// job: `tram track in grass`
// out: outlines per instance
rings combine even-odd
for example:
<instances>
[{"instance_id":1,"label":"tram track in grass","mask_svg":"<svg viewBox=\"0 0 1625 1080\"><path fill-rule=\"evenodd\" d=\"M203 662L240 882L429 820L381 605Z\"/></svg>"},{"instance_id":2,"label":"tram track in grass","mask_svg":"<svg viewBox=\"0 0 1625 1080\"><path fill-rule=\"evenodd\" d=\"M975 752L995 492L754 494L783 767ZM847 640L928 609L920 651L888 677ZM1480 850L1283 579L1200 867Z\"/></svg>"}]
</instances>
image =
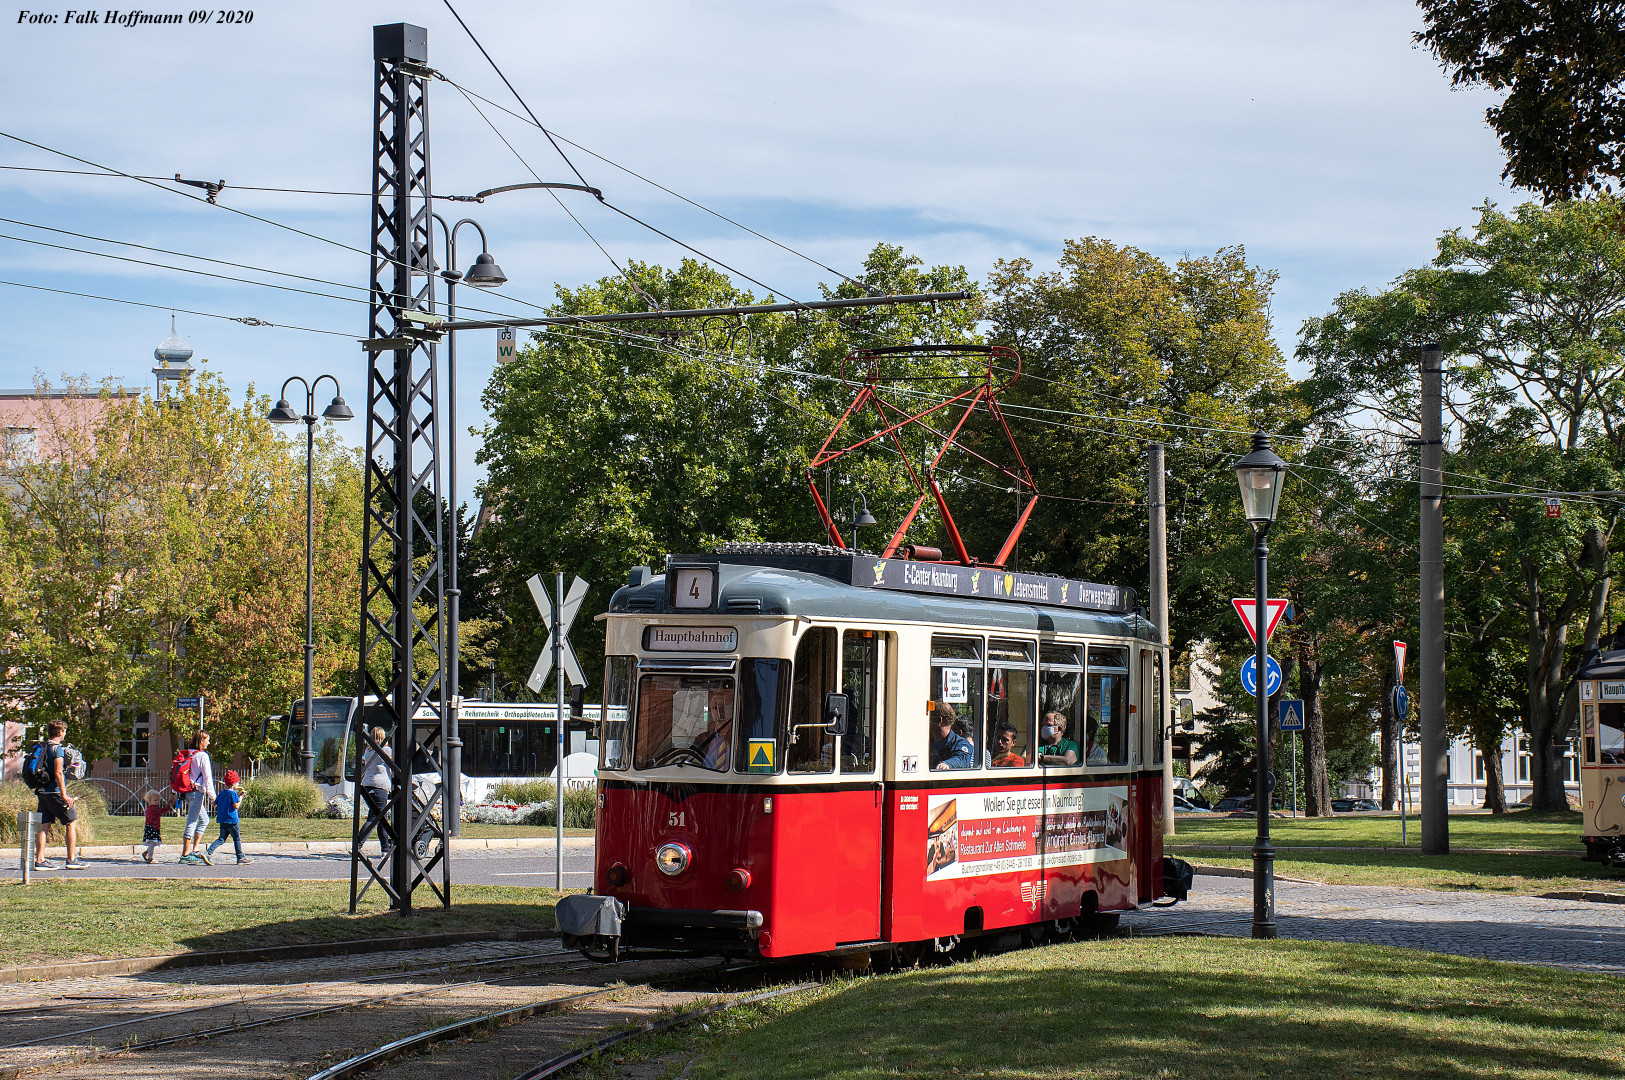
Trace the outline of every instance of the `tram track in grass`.
<instances>
[{"instance_id":1,"label":"tram track in grass","mask_svg":"<svg viewBox=\"0 0 1625 1080\"><path fill-rule=\"evenodd\" d=\"M24 1004L0 1008L0 1021L19 1022L10 1018L22 1016L24 1020L34 1016L137 1002L233 996L237 992L227 989L210 992L212 986L205 984L175 984L168 988L141 993L60 995L55 999L38 999L48 1002L56 1000L55 1004ZM366 983L384 981L549 957L560 957L574 954L569 950L555 948L543 953L529 951L479 960L436 962L424 967L412 967L409 960L391 971L369 976L289 981L287 990L276 993L286 994L314 988L327 983ZM0 1051L15 1048L17 1044L0 1045Z\"/></svg>"},{"instance_id":2,"label":"tram track in grass","mask_svg":"<svg viewBox=\"0 0 1625 1080\"><path fill-rule=\"evenodd\" d=\"M58 1031L0 1046L0 1051L11 1054L32 1051L39 1055L33 1062L0 1061L0 1079L29 1072L84 1064L190 1042L206 1041L279 1024L287 1024L428 995L510 983L522 979L556 973L568 975L609 966L590 962L562 949L542 954L522 954L344 979L307 983L270 993L246 996L219 995L229 999L179 1009L158 1011L83 1028ZM331 1002L169 1034L162 1034L163 1027L175 1018L229 1009L239 1013L277 999L342 991L343 987L390 980L399 981L499 964L522 967L521 971L491 977L444 982L381 994L348 997ZM97 1046L93 1037L111 1031L143 1024L157 1029L158 1033L144 1038L137 1035L115 1045ZM66 1053L50 1053L61 1044ZM88 1045L74 1043L88 1038Z\"/></svg>"},{"instance_id":3,"label":"tram track in grass","mask_svg":"<svg viewBox=\"0 0 1625 1080\"><path fill-rule=\"evenodd\" d=\"M396 1058L425 1050L438 1043L463 1038L483 1029L499 1027L513 1022L590 1005L620 991L620 987L608 987L515 1008L491 1011L409 1035L347 1059L311 1075L307 1080L351 1080ZM542 1080L559 1075L586 1060L629 1040L656 1035L730 1009L745 1007L816 987L817 982L803 982L713 1003L654 1019L644 1020L599 1037L587 1045L555 1054L516 1076L512 1080ZM748 964L719 971L718 976L734 976L770 970L766 964ZM671 987L693 979L692 975L660 984L651 984L651 989Z\"/></svg>"}]
</instances>

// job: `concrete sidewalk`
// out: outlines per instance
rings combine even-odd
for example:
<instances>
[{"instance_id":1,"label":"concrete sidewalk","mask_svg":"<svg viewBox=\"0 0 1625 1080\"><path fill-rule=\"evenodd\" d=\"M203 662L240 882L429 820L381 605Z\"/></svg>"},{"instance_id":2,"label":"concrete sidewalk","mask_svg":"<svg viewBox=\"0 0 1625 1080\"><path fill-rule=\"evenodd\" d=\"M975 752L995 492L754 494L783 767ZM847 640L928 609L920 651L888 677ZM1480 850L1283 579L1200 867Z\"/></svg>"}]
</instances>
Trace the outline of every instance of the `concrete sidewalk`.
<instances>
[{"instance_id":1,"label":"concrete sidewalk","mask_svg":"<svg viewBox=\"0 0 1625 1080\"><path fill-rule=\"evenodd\" d=\"M347 853L352 849L349 841L328 840L316 841L243 842L244 854L281 855ZM552 838L528 838L453 838L450 842L452 851L540 848L553 849L555 842ZM78 851L83 858L111 858L141 854L145 849L144 844L126 845L79 846ZM566 849L594 846L594 837L566 837L563 842ZM47 857L59 854L63 847L60 842L47 846ZM172 840L160 845L160 852L178 850L178 842ZM376 846L376 838L368 838L369 849Z\"/></svg>"}]
</instances>

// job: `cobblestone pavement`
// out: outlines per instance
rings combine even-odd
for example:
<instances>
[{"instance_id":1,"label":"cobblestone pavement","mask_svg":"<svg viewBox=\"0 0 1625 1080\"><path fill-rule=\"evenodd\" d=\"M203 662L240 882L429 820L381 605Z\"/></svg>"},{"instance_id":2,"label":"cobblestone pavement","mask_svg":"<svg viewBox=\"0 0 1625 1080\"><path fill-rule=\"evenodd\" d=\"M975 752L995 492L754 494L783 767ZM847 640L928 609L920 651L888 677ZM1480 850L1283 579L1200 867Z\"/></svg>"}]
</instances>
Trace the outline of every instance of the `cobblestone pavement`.
<instances>
[{"instance_id":1,"label":"cobblestone pavement","mask_svg":"<svg viewBox=\"0 0 1625 1080\"><path fill-rule=\"evenodd\" d=\"M510 956L570 955L554 939L544 939L530 942L480 942L430 949L306 958L296 960L172 969L142 973L96 976L0 986L0 1012L49 1003L54 1006L138 998L205 997L212 989L233 993L258 992L294 984L331 980L347 980L363 975L413 971L455 963L463 964Z\"/></svg>"},{"instance_id":2,"label":"cobblestone pavement","mask_svg":"<svg viewBox=\"0 0 1625 1080\"><path fill-rule=\"evenodd\" d=\"M1465 892L1276 881L1277 930L1281 939L1320 940L1386 945L1489 959L1527 963L1625 976L1625 906L1522 896L1502 896ZM1198 875L1189 900L1167 908L1150 908L1123 915L1122 926L1136 934L1199 933L1247 937L1251 934L1253 881L1245 878Z\"/></svg>"}]
</instances>

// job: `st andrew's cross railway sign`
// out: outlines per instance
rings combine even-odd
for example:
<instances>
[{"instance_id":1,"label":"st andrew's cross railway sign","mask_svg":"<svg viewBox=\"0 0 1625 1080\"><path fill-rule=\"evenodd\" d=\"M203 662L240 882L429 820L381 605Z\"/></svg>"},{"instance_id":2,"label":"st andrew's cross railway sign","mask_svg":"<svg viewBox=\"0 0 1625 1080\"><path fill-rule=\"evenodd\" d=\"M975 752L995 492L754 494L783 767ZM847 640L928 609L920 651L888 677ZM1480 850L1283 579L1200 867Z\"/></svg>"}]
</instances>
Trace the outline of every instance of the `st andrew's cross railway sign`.
<instances>
[{"instance_id":1,"label":"st andrew's cross railway sign","mask_svg":"<svg viewBox=\"0 0 1625 1080\"><path fill-rule=\"evenodd\" d=\"M574 578L568 591L560 601L560 626L553 626L551 599L539 576L534 575L526 581L549 634L526 685L534 693L539 693L552 671L554 642L555 635L560 639L561 664L566 675L574 685L585 686L587 682L568 638L568 633L588 590L588 584L578 576Z\"/></svg>"}]
</instances>

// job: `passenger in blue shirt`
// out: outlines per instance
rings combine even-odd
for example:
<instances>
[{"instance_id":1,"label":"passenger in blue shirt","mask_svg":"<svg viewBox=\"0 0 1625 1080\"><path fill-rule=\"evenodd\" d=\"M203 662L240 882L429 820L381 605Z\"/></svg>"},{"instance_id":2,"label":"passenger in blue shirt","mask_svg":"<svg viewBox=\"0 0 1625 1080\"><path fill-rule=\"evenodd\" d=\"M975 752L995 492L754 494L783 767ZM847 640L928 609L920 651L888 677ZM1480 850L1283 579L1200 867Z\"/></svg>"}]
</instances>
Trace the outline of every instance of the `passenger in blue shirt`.
<instances>
[{"instance_id":1,"label":"passenger in blue shirt","mask_svg":"<svg viewBox=\"0 0 1625 1080\"><path fill-rule=\"evenodd\" d=\"M930 767L935 771L972 768L974 764L974 752L971 742L954 729L958 718L952 706L938 703L932 713L931 718L933 733L929 748Z\"/></svg>"}]
</instances>

